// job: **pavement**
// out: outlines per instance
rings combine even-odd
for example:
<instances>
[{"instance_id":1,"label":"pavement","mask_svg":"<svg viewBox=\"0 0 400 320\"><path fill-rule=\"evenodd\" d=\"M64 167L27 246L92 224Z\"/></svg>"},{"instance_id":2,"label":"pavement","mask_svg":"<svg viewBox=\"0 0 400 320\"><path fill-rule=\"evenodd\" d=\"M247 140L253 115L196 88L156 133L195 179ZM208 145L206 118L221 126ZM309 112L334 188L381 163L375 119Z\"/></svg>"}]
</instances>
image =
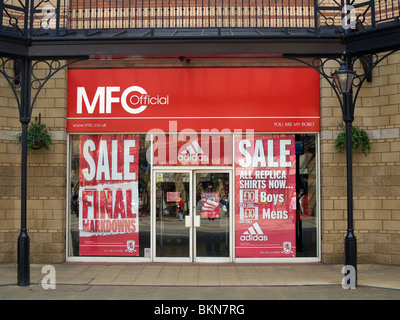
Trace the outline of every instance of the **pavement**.
<instances>
[{"instance_id":1,"label":"pavement","mask_svg":"<svg viewBox=\"0 0 400 320\"><path fill-rule=\"evenodd\" d=\"M30 264L30 286L17 286L17 264L0 264L0 300L148 300L156 303L178 301L215 301L306 300L400 300L400 266L372 264L359 264L356 289L343 289L342 284L342 265L317 263L301 264L169 264L147 263L69 263L49 265Z\"/></svg>"}]
</instances>

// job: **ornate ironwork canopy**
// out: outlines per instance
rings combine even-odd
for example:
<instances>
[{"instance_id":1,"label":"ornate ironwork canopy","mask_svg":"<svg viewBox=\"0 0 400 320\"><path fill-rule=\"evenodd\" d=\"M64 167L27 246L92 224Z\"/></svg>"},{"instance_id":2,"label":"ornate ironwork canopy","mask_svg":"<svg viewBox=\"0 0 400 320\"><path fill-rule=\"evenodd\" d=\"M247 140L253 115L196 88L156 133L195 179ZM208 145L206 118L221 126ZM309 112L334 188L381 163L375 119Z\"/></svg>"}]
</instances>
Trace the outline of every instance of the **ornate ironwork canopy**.
<instances>
[{"instance_id":1,"label":"ornate ironwork canopy","mask_svg":"<svg viewBox=\"0 0 400 320\"><path fill-rule=\"evenodd\" d=\"M249 0L106 0L6 0L0 0L0 50L2 54L36 57L104 56L127 55L208 55L212 54L225 55L258 55L285 54L301 56L338 56L345 50L350 53L356 55L393 49L399 47L399 4L398 0Z\"/></svg>"}]
</instances>

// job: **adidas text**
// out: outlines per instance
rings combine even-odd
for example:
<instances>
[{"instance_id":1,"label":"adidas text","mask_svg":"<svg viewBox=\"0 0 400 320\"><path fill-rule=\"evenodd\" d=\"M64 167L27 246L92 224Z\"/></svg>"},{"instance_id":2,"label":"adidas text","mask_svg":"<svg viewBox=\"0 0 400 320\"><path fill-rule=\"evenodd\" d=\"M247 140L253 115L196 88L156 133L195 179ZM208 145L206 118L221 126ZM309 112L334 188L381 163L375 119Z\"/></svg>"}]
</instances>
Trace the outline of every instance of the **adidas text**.
<instances>
[{"instance_id":1,"label":"adidas text","mask_svg":"<svg viewBox=\"0 0 400 320\"><path fill-rule=\"evenodd\" d=\"M195 161L207 161L209 160L208 155L198 154L184 154L186 155L180 154L182 155L178 155L178 159L180 162Z\"/></svg>"},{"instance_id":2,"label":"adidas text","mask_svg":"<svg viewBox=\"0 0 400 320\"><path fill-rule=\"evenodd\" d=\"M268 236L266 235L260 235L256 234L250 235L251 234L247 235L242 235L240 238L241 241L268 241Z\"/></svg>"}]
</instances>

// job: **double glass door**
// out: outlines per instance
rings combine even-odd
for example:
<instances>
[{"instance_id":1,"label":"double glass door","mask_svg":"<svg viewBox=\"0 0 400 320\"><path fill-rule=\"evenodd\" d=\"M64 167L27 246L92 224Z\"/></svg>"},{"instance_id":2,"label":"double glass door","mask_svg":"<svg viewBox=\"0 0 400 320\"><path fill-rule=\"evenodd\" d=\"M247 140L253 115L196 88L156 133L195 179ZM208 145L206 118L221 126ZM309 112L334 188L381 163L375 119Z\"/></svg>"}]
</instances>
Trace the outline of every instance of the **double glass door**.
<instances>
[{"instance_id":1,"label":"double glass door","mask_svg":"<svg viewBox=\"0 0 400 320\"><path fill-rule=\"evenodd\" d=\"M154 170L154 177L155 181L154 186L155 205L153 212L153 255L153 260L187 261L231 261L231 214L230 210L231 190L230 171L181 170L171 171Z\"/></svg>"}]
</instances>

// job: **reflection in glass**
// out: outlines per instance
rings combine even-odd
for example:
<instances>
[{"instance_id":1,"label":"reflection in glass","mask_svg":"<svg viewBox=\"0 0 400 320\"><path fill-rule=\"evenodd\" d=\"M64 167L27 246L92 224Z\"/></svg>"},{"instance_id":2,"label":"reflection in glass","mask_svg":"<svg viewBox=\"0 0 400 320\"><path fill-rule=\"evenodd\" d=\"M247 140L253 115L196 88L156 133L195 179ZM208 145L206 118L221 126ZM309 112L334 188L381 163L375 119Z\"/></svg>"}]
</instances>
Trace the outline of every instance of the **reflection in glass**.
<instances>
[{"instance_id":1,"label":"reflection in glass","mask_svg":"<svg viewBox=\"0 0 400 320\"><path fill-rule=\"evenodd\" d=\"M196 173L196 214L201 216L200 223L200 227L196 227L196 257L229 257L229 173Z\"/></svg>"},{"instance_id":2,"label":"reflection in glass","mask_svg":"<svg viewBox=\"0 0 400 320\"><path fill-rule=\"evenodd\" d=\"M189 214L190 199L189 190L189 186L190 178L189 173L156 173L156 257L189 257L190 253L189 246L189 234L190 228L185 227L185 216Z\"/></svg>"},{"instance_id":3,"label":"reflection in glass","mask_svg":"<svg viewBox=\"0 0 400 320\"><path fill-rule=\"evenodd\" d=\"M315 136L311 135L296 135L296 184L297 201L296 220L296 257L315 257L318 255L317 248L317 170L316 145Z\"/></svg>"}]
</instances>

